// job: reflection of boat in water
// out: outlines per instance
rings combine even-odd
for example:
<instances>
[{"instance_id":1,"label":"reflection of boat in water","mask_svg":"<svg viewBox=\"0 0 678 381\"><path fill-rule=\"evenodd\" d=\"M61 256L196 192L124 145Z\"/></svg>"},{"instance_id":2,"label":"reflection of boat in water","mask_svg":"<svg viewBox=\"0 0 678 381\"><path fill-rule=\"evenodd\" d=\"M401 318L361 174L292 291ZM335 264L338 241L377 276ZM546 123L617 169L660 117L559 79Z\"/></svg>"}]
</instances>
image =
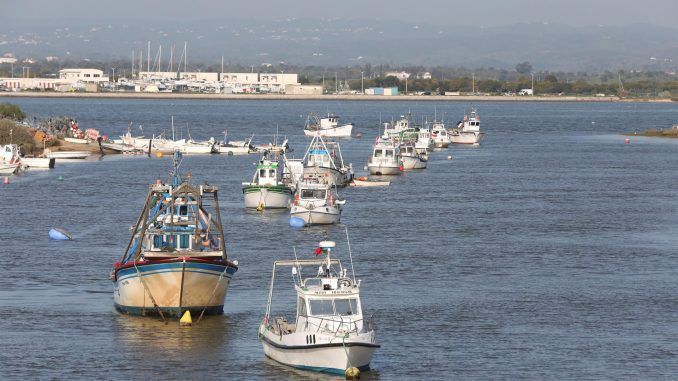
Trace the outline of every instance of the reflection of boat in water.
<instances>
[{"instance_id":1,"label":"reflection of boat in water","mask_svg":"<svg viewBox=\"0 0 678 381\"><path fill-rule=\"evenodd\" d=\"M230 280L237 270L237 263L229 261L227 257L218 203L218 188L206 184L198 186L190 183L190 178L184 181L178 173L181 153L174 152L174 168L170 184L157 183L152 185L121 262L116 262L111 278L114 283L114 301L116 309L124 313L135 314L170 314L177 317L187 310L197 313L221 314Z\"/></svg>"},{"instance_id":2,"label":"reflection of boat in water","mask_svg":"<svg viewBox=\"0 0 678 381\"><path fill-rule=\"evenodd\" d=\"M307 370L344 374L346 369L354 367L363 370L368 370L374 353L379 346L376 342L376 335L371 317L366 318L360 299L360 281L356 281L354 274L348 275L348 269L343 267L339 260L331 258L330 254L335 246L334 241L321 241L315 252L316 256L325 254L327 258L313 259L279 260L274 262L269 294L269 298L264 318L259 327L259 336L266 356L283 364ZM296 319L290 322L283 316L272 315L272 308L276 271L280 267L292 267L292 275L297 298ZM303 269L317 270L316 275L304 276Z\"/></svg>"}]
</instances>

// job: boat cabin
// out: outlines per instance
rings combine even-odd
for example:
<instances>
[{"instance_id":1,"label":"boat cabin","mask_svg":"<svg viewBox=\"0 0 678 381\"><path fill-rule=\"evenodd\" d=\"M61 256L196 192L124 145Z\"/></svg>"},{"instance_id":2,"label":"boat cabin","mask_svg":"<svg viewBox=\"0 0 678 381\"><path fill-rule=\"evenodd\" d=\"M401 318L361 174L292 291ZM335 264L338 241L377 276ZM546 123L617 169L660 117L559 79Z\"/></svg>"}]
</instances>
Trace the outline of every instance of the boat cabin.
<instances>
[{"instance_id":1,"label":"boat cabin","mask_svg":"<svg viewBox=\"0 0 678 381\"><path fill-rule=\"evenodd\" d=\"M398 163L400 159L400 148L393 144L381 144L379 143L374 146L372 156L370 162L378 162L385 163L394 162Z\"/></svg>"},{"instance_id":2,"label":"boat cabin","mask_svg":"<svg viewBox=\"0 0 678 381\"><path fill-rule=\"evenodd\" d=\"M323 129L329 129L335 127L339 126L338 125L339 116L328 114L328 116L320 119L320 128Z\"/></svg>"},{"instance_id":3,"label":"boat cabin","mask_svg":"<svg viewBox=\"0 0 678 381\"><path fill-rule=\"evenodd\" d=\"M279 180L278 171L278 163L273 162L269 160L262 159L257 166L257 171L253 183L263 186L272 186L277 185Z\"/></svg>"}]
</instances>

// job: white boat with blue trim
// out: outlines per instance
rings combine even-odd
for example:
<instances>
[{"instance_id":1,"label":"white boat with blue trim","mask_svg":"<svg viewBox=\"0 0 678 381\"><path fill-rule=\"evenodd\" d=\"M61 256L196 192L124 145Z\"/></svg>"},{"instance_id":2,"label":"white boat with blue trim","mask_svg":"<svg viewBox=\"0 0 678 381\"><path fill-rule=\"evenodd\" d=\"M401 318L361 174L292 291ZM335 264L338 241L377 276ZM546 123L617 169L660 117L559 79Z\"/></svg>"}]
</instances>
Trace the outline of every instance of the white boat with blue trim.
<instances>
[{"instance_id":1,"label":"white boat with blue trim","mask_svg":"<svg viewBox=\"0 0 678 381\"><path fill-rule=\"evenodd\" d=\"M463 121L459 123L457 128L450 131L450 139L452 143L459 144L466 144L479 145L484 136L484 132L480 132L480 118L475 108L471 108L470 115L464 115Z\"/></svg>"},{"instance_id":2,"label":"white boat with blue trim","mask_svg":"<svg viewBox=\"0 0 678 381\"><path fill-rule=\"evenodd\" d=\"M330 141L325 141L320 134L316 134L311 141L307 150L302 160L304 164L303 175L307 176L326 177L330 183L340 187L346 186L354 179L354 172L351 164L345 165L339 144L338 142Z\"/></svg>"},{"instance_id":3,"label":"white boat with blue trim","mask_svg":"<svg viewBox=\"0 0 678 381\"><path fill-rule=\"evenodd\" d=\"M114 285L114 303L117 310L126 314L170 316L179 317L186 311L201 314L219 314L223 312L223 306L231 278L238 269L237 262L228 260L219 210L217 187L209 185L194 185L190 183L190 176L185 180L177 173L182 153L174 152L174 168L169 185L158 182L151 186L142 211L133 228L133 232L121 261L116 263L110 277Z\"/></svg>"},{"instance_id":4,"label":"white boat with blue trim","mask_svg":"<svg viewBox=\"0 0 678 381\"><path fill-rule=\"evenodd\" d=\"M290 211L291 217L296 217L301 219L308 225L314 225L335 224L340 222L341 217L342 207L346 201L339 199L335 192L336 187L335 185L317 178L305 178L297 184L295 196Z\"/></svg>"},{"instance_id":5,"label":"white boat with blue trim","mask_svg":"<svg viewBox=\"0 0 678 381\"><path fill-rule=\"evenodd\" d=\"M313 136L317 134L327 137L343 138L350 137L354 126L354 123L342 124L339 123L340 116L328 113L326 117L319 117L312 113L307 118L307 119L304 131L305 135L309 136Z\"/></svg>"},{"instance_id":6,"label":"white boat with blue trim","mask_svg":"<svg viewBox=\"0 0 678 381\"><path fill-rule=\"evenodd\" d=\"M315 252L316 257L324 254L326 258L310 259L280 260L274 262L268 301L264 318L259 327L259 335L265 355L276 361L289 366L309 370L340 374L344 374L348 368L369 369L374 352L380 347L376 342L376 335L372 318L365 315L360 299L360 280L356 280L354 272L348 277L348 269L343 267L340 260L331 258L331 252L335 246L334 241L321 241ZM273 317L272 307L276 270L281 267L291 267L297 298L296 320L290 322L283 316ZM312 272L304 277L304 270Z\"/></svg>"}]
</instances>

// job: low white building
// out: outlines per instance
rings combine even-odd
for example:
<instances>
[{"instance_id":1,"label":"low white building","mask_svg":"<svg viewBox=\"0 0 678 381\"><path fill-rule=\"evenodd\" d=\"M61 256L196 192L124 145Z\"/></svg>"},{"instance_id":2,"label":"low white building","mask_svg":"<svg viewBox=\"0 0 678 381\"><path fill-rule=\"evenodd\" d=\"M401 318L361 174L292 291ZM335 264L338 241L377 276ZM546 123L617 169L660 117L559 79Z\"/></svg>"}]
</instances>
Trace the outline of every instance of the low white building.
<instances>
[{"instance_id":1,"label":"low white building","mask_svg":"<svg viewBox=\"0 0 678 381\"><path fill-rule=\"evenodd\" d=\"M63 80L69 80L75 82L79 81L82 82L96 82L94 83L109 82L109 77L104 75L103 71L98 69L78 69L74 68L72 69L63 69L59 71L59 78Z\"/></svg>"},{"instance_id":2,"label":"low white building","mask_svg":"<svg viewBox=\"0 0 678 381\"><path fill-rule=\"evenodd\" d=\"M32 90L55 90L64 85L71 85L73 82L69 80L58 79L54 78L0 78L0 86L11 91Z\"/></svg>"},{"instance_id":3,"label":"low white building","mask_svg":"<svg viewBox=\"0 0 678 381\"><path fill-rule=\"evenodd\" d=\"M323 89L322 85L307 85L293 84L285 85L285 93L291 95L323 95Z\"/></svg>"},{"instance_id":4,"label":"low white building","mask_svg":"<svg viewBox=\"0 0 678 381\"><path fill-rule=\"evenodd\" d=\"M298 78L298 74L292 73L220 73L220 81L230 87L256 88L263 92L285 92L286 87L289 85L299 85Z\"/></svg>"}]
</instances>

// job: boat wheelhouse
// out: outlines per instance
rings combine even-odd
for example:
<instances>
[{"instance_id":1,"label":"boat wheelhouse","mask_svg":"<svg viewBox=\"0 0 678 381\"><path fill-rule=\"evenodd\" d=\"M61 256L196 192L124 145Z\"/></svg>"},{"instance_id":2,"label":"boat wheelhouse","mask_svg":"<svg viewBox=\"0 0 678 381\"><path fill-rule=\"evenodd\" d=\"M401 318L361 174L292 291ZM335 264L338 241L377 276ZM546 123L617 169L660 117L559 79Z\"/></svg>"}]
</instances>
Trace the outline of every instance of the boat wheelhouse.
<instances>
[{"instance_id":1,"label":"boat wheelhouse","mask_svg":"<svg viewBox=\"0 0 678 381\"><path fill-rule=\"evenodd\" d=\"M266 208L286 208L290 207L294 191L294 187L283 181L278 159L268 160L268 153L264 153L258 163L252 181L248 183L242 183L242 189L246 208L255 208L258 210L262 210Z\"/></svg>"},{"instance_id":2,"label":"boat wheelhouse","mask_svg":"<svg viewBox=\"0 0 678 381\"><path fill-rule=\"evenodd\" d=\"M121 260L115 263L111 276L114 286L114 303L117 310L123 313L140 315L157 314L164 318L166 314L179 317L186 311L203 314L219 314L223 312L223 307L230 280L238 268L236 262L228 261L218 202L218 188L210 185L194 185L190 183L190 176L184 181L178 172L182 153L174 152L174 166L170 183L157 182L151 186L141 213L132 230L132 234Z\"/></svg>"},{"instance_id":3,"label":"boat wheelhouse","mask_svg":"<svg viewBox=\"0 0 678 381\"><path fill-rule=\"evenodd\" d=\"M316 256L325 254L325 258L311 259L280 260L274 262L266 311L262 322L259 327L259 335L265 355L278 362L297 368L339 374L344 374L347 368L368 369L374 353L380 346L376 342L376 335L372 318L365 315L360 297L360 280L355 280L355 274L348 275L348 269L343 267L340 260L331 258L331 252L336 246L334 241L321 241L315 252ZM289 321L283 316L273 317L273 292L277 290L275 280L277 270L284 267L292 269L297 302L296 319Z\"/></svg>"},{"instance_id":4,"label":"boat wheelhouse","mask_svg":"<svg viewBox=\"0 0 678 381\"><path fill-rule=\"evenodd\" d=\"M347 166L344 162L339 143L331 141L325 141L320 134L313 135L313 137L306 152L302 159L304 167L303 173L305 177L311 177L326 178L330 184L334 184L339 187L345 186L352 181L354 174L351 163Z\"/></svg>"},{"instance_id":5,"label":"boat wheelhouse","mask_svg":"<svg viewBox=\"0 0 678 381\"><path fill-rule=\"evenodd\" d=\"M431 126L431 133L433 145L436 148L447 148L451 142L450 137L444 123L442 122L434 121Z\"/></svg>"},{"instance_id":6,"label":"boat wheelhouse","mask_svg":"<svg viewBox=\"0 0 678 381\"><path fill-rule=\"evenodd\" d=\"M390 139L378 138L373 147L372 155L370 157L368 161L368 169L371 175L399 175L402 171L402 164L399 146L399 144Z\"/></svg>"}]
</instances>

